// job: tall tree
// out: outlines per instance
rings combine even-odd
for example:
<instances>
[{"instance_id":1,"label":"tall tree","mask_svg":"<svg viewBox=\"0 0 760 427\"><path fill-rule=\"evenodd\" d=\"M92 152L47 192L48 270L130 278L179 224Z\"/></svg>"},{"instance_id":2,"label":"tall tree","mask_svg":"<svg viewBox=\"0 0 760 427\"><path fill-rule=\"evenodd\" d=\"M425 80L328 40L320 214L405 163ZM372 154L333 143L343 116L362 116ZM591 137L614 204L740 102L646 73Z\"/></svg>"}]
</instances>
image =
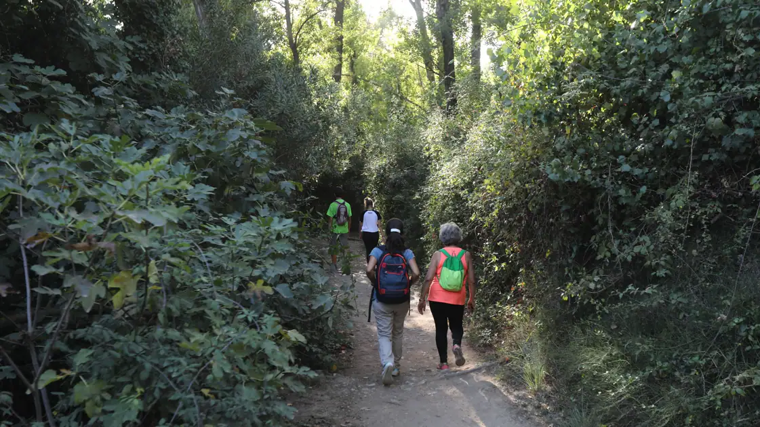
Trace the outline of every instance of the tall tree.
<instances>
[{"instance_id":1,"label":"tall tree","mask_svg":"<svg viewBox=\"0 0 760 427\"><path fill-rule=\"evenodd\" d=\"M430 83L435 83L436 81L435 71L430 40L427 30L427 25L424 18L423 4L423 0L409 0L415 11L418 30L420 34L420 47L427 78Z\"/></svg>"},{"instance_id":2,"label":"tall tree","mask_svg":"<svg viewBox=\"0 0 760 427\"><path fill-rule=\"evenodd\" d=\"M177 57L171 54L170 42L178 32L177 24L174 23L179 11L175 0L156 0L148 2L141 0L114 0L112 4L116 6L113 17L123 25L121 31L125 38L138 37L144 42L132 46L135 55L131 58L131 65L134 72L141 73L149 72L159 68L166 69L170 67L172 60Z\"/></svg>"},{"instance_id":3,"label":"tall tree","mask_svg":"<svg viewBox=\"0 0 760 427\"><path fill-rule=\"evenodd\" d=\"M299 48L300 36L306 25L310 22L326 9L321 6L310 6L307 3L303 8L304 10L299 14L304 17L299 19L295 13L295 8L290 0L284 0L281 2L272 0L272 2L283 8L285 17L286 31L288 46L291 51L294 66L299 67L301 62L300 59ZM313 7L317 8L315 11Z\"/></svg>"},{"instance_id":4,"label":"tall tree","mask_svg":"<svg viewBox=\"0 0 760 427\"><path fill-rule=\"evenodd\" d=\"M470 61L472 69L473 77L477 83L480 81L481 73L481 44L482 34L481 7L477 2L473 2L471 9L471 24L472 26L470 43L471 53Z\"/></svg>"},{"instance_id":5,"label":"tall tree","mask_svg":"<svg viewBox=\"0 0 760 427\"><path fill-rule=\"evenodd\" d=\"M358 58L358 54L355 50L351 50L351 54L349 57L349 71L351 75L351 82L353 86L359 85L358 84L358 79L356 75L356 61Z\"/></svg>"},{"instance_id":6,"label":"tall tree","mask_svg":"<svg viewBox=\"0 0 760 427\"><path fill-rule=\"evenodd\" d=\"M291 51L293 60L294 66L298 67L300 64L300 60L298 50L297 40L297 36L294 36L293 25L293 19L291 7L289 0L285 0L283 5L285 12L286 34L288 41L288 45Z\"/></svg>"},{"instance_id":7,"label":"tall tree","mask_svg":"<svg viewBox=\"0 0 760 427\"><path fill-rule=\"evenodd\" d=\"M209 7L209 3L211 3L215 0L193 0L194 8L198 22L198 24L202 34L205 34L208 26L208 18L207 16Z\"/></svg>"},{"instance_id":8,"label":"tall tree","mask_svg":"<svg viewBox=\"0 0 760 427\"><path fill-rule=\"evenodd\" d=\"M436 7L436 13L438 20L440 31L440 35L443 53L443 80L446 97L446 104L447 110L451 111L456 107L457 99L453 89L456 79L455 73L454 54L455 46L452 22L450 11L450 0L437 0Z\"/></svg>"},{"instance_id":9,"label":"tall tree","mask_svg":"<svg viewBox=\"0 0 760 427\"><path fill-rule=\"evenodd\" d=\"M337 83L341 83L343 63L343 44L344 40L343 31L343 25L345 4L345 0L336 0L336 3L334 19L334 26L337 33L335 44L337 60L333 73L333 78Z\"/></svg>"}]
</instances>

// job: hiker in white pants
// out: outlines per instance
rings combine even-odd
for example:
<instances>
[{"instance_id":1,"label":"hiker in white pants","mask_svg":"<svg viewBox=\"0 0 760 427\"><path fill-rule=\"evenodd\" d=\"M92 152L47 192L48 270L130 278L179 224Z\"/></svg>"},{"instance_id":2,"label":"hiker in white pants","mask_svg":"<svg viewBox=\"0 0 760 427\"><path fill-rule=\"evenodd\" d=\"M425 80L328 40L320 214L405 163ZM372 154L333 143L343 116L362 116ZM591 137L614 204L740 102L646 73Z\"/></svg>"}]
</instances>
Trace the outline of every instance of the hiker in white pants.
<instances>
[{"instance_id":1,"label":"hiker in white pants","mask_svg":"<svg viewBox=\"0 0 760 427\"><path fill-rule=\"evenodd\" d=\"M386 223L386 238L385 245L372 249L367 266L366 273L374 287L372 300L370 307L375 313L380 358L382 366L382 381L384 385L391 385L393 377L400 375L400 361L402 357L402 347L404 320L410 308L410 287L421 275L412 251L406 247L403 237L403 222L395 218Z\"/></svg>"}]
</instances>

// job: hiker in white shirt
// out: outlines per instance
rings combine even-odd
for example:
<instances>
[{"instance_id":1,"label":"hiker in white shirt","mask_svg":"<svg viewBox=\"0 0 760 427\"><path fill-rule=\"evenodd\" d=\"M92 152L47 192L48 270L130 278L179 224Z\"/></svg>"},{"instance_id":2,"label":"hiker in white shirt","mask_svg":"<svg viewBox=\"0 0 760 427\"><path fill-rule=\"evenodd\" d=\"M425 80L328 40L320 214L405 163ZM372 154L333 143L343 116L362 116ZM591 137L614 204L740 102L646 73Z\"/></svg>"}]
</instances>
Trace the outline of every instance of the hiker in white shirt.
<instances>
[{"instance_id":1,"label":"hiker in white shirt","mask_svg":"<svg viewBox=\"0 0 760 427\"><path fill-rule=\"evenodd\" d=\"M364 202L365 206L365 211L362 213L360 222L361 232L361 236L365 246L367 262L369 258L371 252L378 244L380 237L380 229L382 218L381 214L374 209L374 201L370 198L366 198Z\"/></svg>"}]
</instances>

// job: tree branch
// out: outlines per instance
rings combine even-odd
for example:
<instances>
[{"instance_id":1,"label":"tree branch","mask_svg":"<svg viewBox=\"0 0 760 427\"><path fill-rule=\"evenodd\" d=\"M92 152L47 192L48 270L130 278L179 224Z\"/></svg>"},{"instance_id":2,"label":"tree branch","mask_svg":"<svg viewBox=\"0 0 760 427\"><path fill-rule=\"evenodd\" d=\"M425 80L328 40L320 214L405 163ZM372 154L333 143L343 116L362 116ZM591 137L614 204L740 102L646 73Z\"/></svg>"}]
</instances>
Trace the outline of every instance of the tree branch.
<instances>
[{"instance_id":1,"label":"tree branch","mask_svg":"<svg viewBox=\"0 0 760 427\"><path fill-rule=\"evenodd\" d=\"M38 390L41 395L43 404L48 421L51 427L56 427L56 423L52 413L52 409L47 391L44 387L43 389ZM34 344L31 340L28 343L34 369L39 371L39 365L36 350ZM37 387L37 383L35 381L34 387Z\"/></svg>"},{"instance_id":2,"label":"tree branch","mask_svg":"<svg viewBox=\"0 0 760 427\"><path fill-rule=\"evenodd\" d=\"M26 306L27 328L27 333L31 350L30 355L34 365L35 371L37 361L34 349L34 345L31 340L34 332L34 323L32 317L32 297L28 261L26 251L25 240L23 236L19 236L19 245L21 250L23 265L26 294ZM37 420L42 422L42 417L40 401L40 396L36 386L39 373L38 371L35 379L31 385L26 378L22 378L29 386L34 398ZM18 197L18 205L19 217L23 219L23 199L20 194ZM49 415L49 402L45 398L45 409ZM3 350L11 365L15 366L7 353Z\"/></svg>"},{"instance_id":3,"label":"tree branch","mask_svg":"<svg viewBox=\"0 0 760 427\"><path fill-rule=\"evenodd\" d=\"M56 342L65 319L67 319L70 311L76 298L76 293L73 291L61 316L51 339L47 346L41 362L34 379L35 388L32 390L36 390L36 383L38 382L39 378L46 367L51 355L53 347Z\"/></svg>"},{"instance_id":4,"label":"tree branch","mask_svg":"<svg viewBox=\"0 0 760 427\"><path fill-rule=\"evenodd\" d=\"M428 112L428 109L422 106L411 100L401 93L399 88L397 95L400 99L420 109L424 112ZM385 91L386 87L385 87L377 83L367 79L353 75L352 78L363 81L372 85ZM347 74L343 76L348 76Z\"/></svg>"},{"instance_id":5,"label":"tree branch","mask_svg":"<svg viewBox=\"0 0 760 427\"><path fill-rule=\"evenodd\" d=\"M29 381L20 369L15 363L5 349L0 344L0 351L6 359L11 367L15 371L19 378L30 391L33 389Z\"/></svg>"},{"instance_id":6,"label":"tree branch","mask_svg":"<svg viewBox=\"0 0 760 427\"><path fill-rule=\"evenodd\" d=\"M308 16L302 21L297 29L295 34L294 37L294 41L297 45L298 43L299 35L305 26L308 22L319 14L327 10L325 9L320 9Z\"/></svg>"},{"instance_id":7,"label":"tree branch","mask_svg":"<svg viewBox=\"0 0 760 427\"><path fill-rule=\"evenodd\" d=\"M440 379L448 379L454 377L465 375L485 369L494 366L509 363L510 359L506 356L505 358L483 364L474 368L469 369L460 371L449 371L441 375Z\"/></svg>"},{"instance_id":8,"label":"tree branch","mask_svg":"<svg viewBox=\"0 0 760 427\"><path fill-rule=\"evenodd\" d=\"M32 300L28 263L26 252L25 243L22 235L19 238L19 243L21 250L23 263L26 293L27 326L27 332L30 337L33 333L33 324L32 317L31 298ZM18 199L19 218L23 218L23 198L19 194Z\"/></svg>"}]
</instances>

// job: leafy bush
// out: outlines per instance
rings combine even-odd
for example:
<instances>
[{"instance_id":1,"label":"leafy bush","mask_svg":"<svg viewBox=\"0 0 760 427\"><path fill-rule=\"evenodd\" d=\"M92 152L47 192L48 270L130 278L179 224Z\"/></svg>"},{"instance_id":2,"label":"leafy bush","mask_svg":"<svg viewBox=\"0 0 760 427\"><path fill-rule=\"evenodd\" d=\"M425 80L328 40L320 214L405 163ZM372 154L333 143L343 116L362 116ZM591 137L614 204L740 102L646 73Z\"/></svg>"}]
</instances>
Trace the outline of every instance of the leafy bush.
<instances>
[{"instance_id":1,"label":"leafy bush","mask_svg":"<svg viewBox=\"0 0 760 427\"><path fill-rule=\"evenodd\" d=\"M204 112L180 105L171 109L144 108L126 95L149 79L145 76L94 76L93 96L84 95L59 80L67 73L53 67L43 68L18 55L0 65L4 127L0 131L0 195L6 252L2 255L4 308L17 315L2 324L4 366L0 378L14 394L3 394L2 411L7 417L56 419L62 426L97 422L105 425L183 423L278 424L295 412L281 400L282 389L301 390L300 380L313 375L301 362L319 363L334 342L320 338L343 325L351 288L334 289L302 243L302 230L288 214L287 196L296 186L271 166L271 148L256 138L269 125L221 99L216 109ZM172 90L173 81L153 80L153 84Z\"/></svg>"},{"instance_id":2,"label":"leafy bush","mask_svg":"<svg viewBox=\"0 0 760 427\"><path fill-rule=\"evenodd\" d=\"M584 396L580 406L608 425L752 426L760 404L756 366L760 360L754 331L760 322L752 279L756 270L757 169L758 91L760 9L751 1L662 3L653 1L601 2L546 2L521 5L514 29L493 56L502 66L497 71L500 102L470 124L446 122L436 126L443 135L464 135L438 144L442 152L433 166L425 217L431 226L450 219L462 221L471 247L479 253L483 270L476 332L485 344L500 344L517 312L534 317L557 385L570 396Z\"/></svg>"}]
</instances>

